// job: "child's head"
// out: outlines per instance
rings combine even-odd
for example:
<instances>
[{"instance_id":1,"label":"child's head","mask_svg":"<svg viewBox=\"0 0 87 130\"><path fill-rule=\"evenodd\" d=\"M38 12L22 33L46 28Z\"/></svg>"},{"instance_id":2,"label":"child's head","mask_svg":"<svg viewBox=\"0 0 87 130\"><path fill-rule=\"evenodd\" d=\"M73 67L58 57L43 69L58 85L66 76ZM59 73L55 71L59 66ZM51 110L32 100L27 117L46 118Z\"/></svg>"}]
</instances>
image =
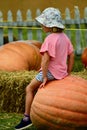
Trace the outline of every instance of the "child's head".
<instances>
[{"instance_id":1,"label":"child's head","mask_svg":"<svg viewBox=\"0 0 87 130\"><path fill-rule=\"evenodd\" d=\"M64 30L65 27L64 26L62 23L60 11L57 9L50 7L48 8L47 8L41 13L42 14L35 19L42 25L42 26L46 33L47 32L62 32L60 31Z\"/></svg>"}]
</instances>

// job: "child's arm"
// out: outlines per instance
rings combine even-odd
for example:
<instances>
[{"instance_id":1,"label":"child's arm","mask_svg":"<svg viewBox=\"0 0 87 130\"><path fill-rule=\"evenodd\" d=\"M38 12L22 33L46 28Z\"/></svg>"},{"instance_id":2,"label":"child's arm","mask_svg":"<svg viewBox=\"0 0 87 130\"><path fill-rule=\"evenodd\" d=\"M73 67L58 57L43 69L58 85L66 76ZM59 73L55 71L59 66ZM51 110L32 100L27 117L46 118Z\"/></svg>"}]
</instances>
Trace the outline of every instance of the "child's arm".
<instances>
[{"instance_id":1,"label":"child's arm","mask_svg":"<svg viewBox=\"0 0 87 130\"><path fill-rule=\"evenodd\" d=\"M45 52L42 57L41 68L42 66L43 78L43 82L40 87L44 87L45 83L46 85L47 79L47 75L48 67L50 59L50 57L48 53L49 52Z\"/></svg>"},{"instance_id":2,"label":"child's arm","mask_svg":"<svg viewBox=\"0 0 87 130\"><path fill-rule=\"evenodd\" d=\"M70 74L72 70L74 62L74 52L72 52L68 57L68 66L67 70L68 74Z\"/></svg>"}]
</instances>

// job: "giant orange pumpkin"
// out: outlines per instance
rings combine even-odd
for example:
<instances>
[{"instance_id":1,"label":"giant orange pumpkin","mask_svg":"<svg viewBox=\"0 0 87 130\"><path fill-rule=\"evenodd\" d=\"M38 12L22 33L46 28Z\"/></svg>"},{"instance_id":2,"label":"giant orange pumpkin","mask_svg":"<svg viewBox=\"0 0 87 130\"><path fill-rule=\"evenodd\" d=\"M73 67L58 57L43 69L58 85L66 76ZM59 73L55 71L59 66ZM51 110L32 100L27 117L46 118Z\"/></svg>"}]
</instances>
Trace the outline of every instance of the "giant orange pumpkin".
<instances>
[{"instance_id":1,"label":"giant orange pumpkin","mask_svg":"<svg viewBox=\"0 0 87 130\"><path fill-rule=\"evenodd\" d=\"M82 61L82 62L86 68L87 64L87 48L85 48L83 52L81 57Z\"/></svg>"},{"instance_id":2,"label":"giant orange pumpkin","mask_svg":"<svg viewBox=\"0 0 87 130\"><path fill-rule=\"evenodd\" d=\"M36 40L28 40L26 41L30 44L33 44L34 45L40 49L42 44L42 43Z\"/></svg>"},{"instance_id":3,"label":"giant orange pumpkin","mask_svg":"<svg viewBox=\"0 0 87 130\"><path fill-rule=\"evenodd\" d=\"M40 68L41 60L41 56L39 50L39 48L33 44L37 43L35 44L41 44L37 41L29 40L27 41L19 41L11 42L7 44L0 47L0 70L12 71L25 70L38 70ZM31 45L30 43L31 41Z\"/></svg>"},{"instance_id":4,"label":"giant orange pumpkin","mask_svg":"<svg viewBox=\"0 0 87 130\"><path fill-rule=\"evenodd\" d=\"M49 82L45 87L38 90L37 94L36 94L31 107L31 114L30 112L32 123L36 126L38 130L77 130L78 126L80 128L86 127L87 129L87 80L83 79L79 77L73 76L67 76L67 77L61 80L57 80Z\"/></svg>"}]
</instances>

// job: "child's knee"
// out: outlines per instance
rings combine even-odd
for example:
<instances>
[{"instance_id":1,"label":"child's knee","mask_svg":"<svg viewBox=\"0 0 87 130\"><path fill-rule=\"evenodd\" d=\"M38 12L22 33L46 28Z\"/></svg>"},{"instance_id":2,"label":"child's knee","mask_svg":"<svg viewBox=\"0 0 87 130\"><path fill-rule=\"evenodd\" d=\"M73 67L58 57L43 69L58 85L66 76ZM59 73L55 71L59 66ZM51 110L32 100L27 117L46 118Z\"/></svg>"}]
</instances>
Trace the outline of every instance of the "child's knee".
<instances>
[{"instance_id":1,"label":"child's knee","mask_svg":"<svg viewBox=\"0 0 87 130\"><path fill-rule=\"evenodd\" d=\"M34 93L35 90L34 87L33 87L29 85L26 87L26 94L29 93Z\"/></svg>"},{"instance_id":2,"label":"child's knee","mask_svg":"<svg viewBox=\"0 0 87 130\"><path fill-rule=\"evenodd\" d=\"M27 94L30 90L31 92L29 85L28 85L25 90L26 90L26 92Z\"/></svg>"}]
</instances>

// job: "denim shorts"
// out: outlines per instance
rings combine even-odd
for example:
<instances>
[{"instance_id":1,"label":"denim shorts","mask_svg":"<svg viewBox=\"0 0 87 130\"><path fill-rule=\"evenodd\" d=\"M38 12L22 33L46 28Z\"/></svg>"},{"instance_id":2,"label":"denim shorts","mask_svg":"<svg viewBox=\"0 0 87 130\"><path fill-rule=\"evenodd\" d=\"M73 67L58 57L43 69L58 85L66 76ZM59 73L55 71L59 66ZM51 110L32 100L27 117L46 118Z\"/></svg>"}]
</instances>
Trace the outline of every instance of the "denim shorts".
<instances>
[{"instance_id":1,"label":"denim shorts","mask_svg":"<svg viewBox=\"0 0 87 130\"><path fill-rule=\"evenodd\" d=\"M41 70L36 76L36 79L39 81L43 82L43 74ZM55 80L54 76L52 75L50 71L48 71L47 74L48 81Z\"/></svg>"}]
</instances>

